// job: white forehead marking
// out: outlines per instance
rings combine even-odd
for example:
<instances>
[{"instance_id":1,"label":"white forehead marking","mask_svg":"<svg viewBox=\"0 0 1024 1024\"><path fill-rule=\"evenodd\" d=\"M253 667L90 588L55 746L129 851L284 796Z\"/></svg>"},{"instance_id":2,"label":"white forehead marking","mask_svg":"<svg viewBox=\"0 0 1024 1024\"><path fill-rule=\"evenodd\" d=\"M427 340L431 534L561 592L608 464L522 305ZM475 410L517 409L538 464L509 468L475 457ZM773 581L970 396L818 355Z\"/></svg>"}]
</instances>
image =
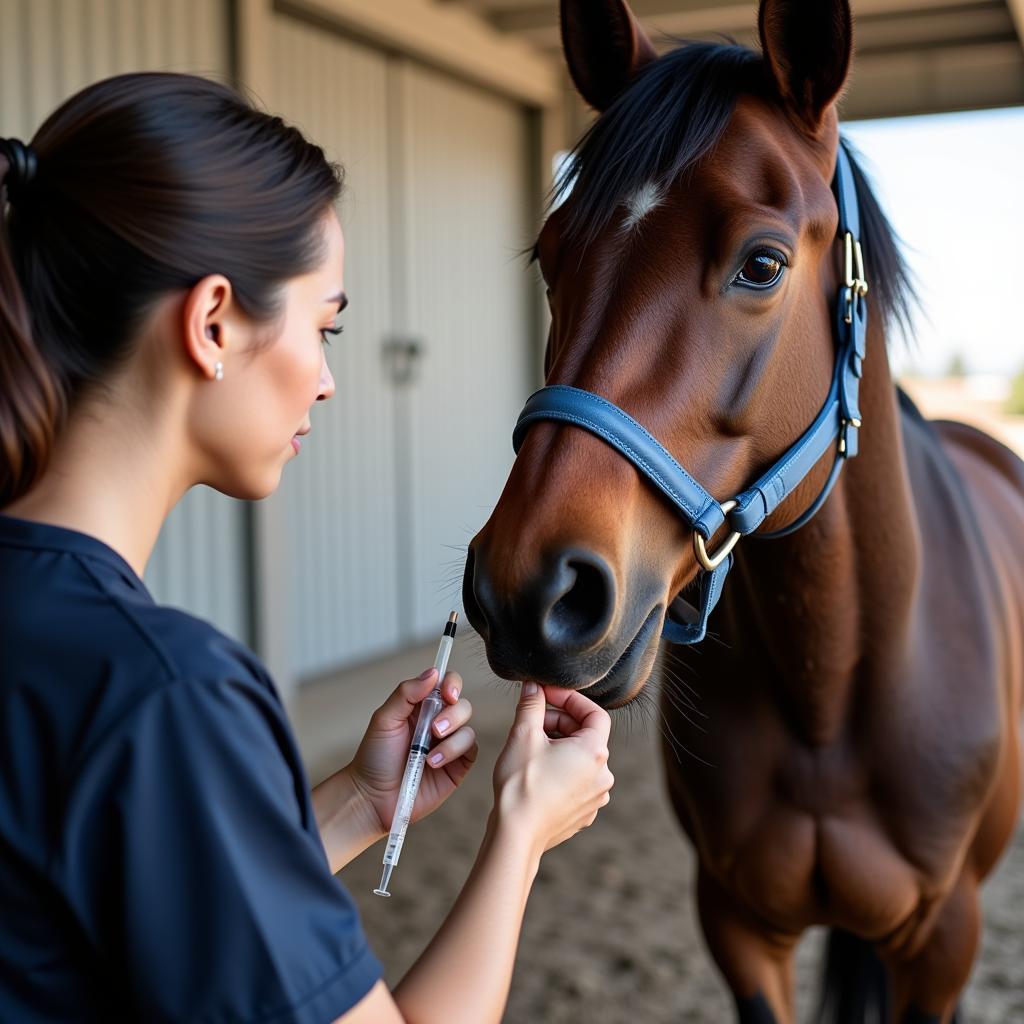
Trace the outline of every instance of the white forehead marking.
<instances>
[{"instance_id":1,"label":"white forehead marking","mask_svg":"<svg viewBox=\"0 0 1024 1024\"><path fill-rule=\"evenodd\" d=\"M648 182L638 188L625 202L627 212L623 224L623 229L629 231L636 227L646 215L661 205L664 197L661 188L653 182Z\"/></svg>"}]
</instances>

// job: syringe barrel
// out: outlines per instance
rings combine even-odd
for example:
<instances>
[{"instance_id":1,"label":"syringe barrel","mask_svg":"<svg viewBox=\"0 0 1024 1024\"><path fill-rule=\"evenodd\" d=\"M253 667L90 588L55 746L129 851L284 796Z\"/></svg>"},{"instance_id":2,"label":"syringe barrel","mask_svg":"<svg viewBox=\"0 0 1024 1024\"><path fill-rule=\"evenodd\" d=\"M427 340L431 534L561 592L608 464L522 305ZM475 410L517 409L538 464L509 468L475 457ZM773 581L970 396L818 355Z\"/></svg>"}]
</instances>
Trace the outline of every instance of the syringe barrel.
<instances>
[{"instance_id":1,"label":"syringe barrel","mask_svg":"<svg viewBox=\"0 0 1024 1024\"><path fill-rule=\"evenodd\" d=\"M397 863L410 821L425 763L426 753L414 745L410 752L404 774L388 840L385 850L384 863Z\"/></svg>"},{"instance_id":2,"label":"syringe barrel","mask_svg":"<svg viewBox=\"0 0 1024 1024\"><path fill-rule=\"evenodd\" d=\"M454 637L454 613L442 638L434 666L438 672L438 684L422 702L413 734L411 746L385 851L383 863L393 867L398 861L410 820L432 737L431 730L434 719L443 706L443 700L440 688L445 675Z\"/></svg>"},{"instance_id":3,"label":"syringe barrel","mask_svg":"<svg viewBox=\"0 0 1024 1024\"><path fill-rule=\"evenodd\" d=\"M433 722L443 705L443 700L439 689L434 689L421 703L420 710L414 730L412 741L412 751L415 752L417 748L423 748L424 752L430 748L432 737L431 730Z\"/></svg>"}]
</instances>

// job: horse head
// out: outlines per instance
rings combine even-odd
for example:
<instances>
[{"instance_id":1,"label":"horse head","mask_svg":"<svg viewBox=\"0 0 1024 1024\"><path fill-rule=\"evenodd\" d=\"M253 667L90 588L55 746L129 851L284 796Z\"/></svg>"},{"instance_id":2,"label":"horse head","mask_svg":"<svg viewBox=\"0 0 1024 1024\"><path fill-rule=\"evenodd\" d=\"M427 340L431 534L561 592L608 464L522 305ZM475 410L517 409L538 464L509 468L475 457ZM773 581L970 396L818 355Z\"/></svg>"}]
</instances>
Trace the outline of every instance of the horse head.
<instances>
[{"instance_id":1,"label":"horse head","mask_svg":"<svg viewBox=\"0 0 1024 1024\"><path fill-rule=\"evenodd\" d=\"M686 43L660 57L623 0L562 0L562 35L571 78L599 116L573 153L557 205L540 232L534 253L548 288L552 322L545 360L546 381L602 396L644 426L719 503L738 493L800 439L826 400L835 364L834 301L844 273L837 203L831 187L840 143L835 105L848 75L853 40L848 0L762 0L759 15L762 55L731 44ZM506 679L528 678L582 690L607 707L623 706L636 696L653 672L665 617L686 616L684 597L701 572L691 527L637 468L599 437L566 421L531 425L494 512L470 545L462 592L468 618L484 639L492 669ZM770 532L797 521L826 484L834 461L824 457L765 520ZM729 531L726 525L706 546L713 552Z\"/></svg>"}]
</instances>

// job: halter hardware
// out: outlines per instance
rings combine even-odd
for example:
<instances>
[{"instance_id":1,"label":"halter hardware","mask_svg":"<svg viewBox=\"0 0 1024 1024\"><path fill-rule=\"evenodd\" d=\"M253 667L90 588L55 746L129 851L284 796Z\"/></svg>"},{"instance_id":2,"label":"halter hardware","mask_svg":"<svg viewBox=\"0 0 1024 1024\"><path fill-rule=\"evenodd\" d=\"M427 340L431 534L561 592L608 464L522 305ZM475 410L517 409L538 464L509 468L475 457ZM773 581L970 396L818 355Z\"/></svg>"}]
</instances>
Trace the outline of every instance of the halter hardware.
<instances>
[{"instance_id":1,"label":"halter hardware","mask_svg":"<svg viewBox=\"0 0 1024 1024\"><path fill-rule=\"evenodd\" d=\"M711 572L718 568L727 558L742 536L740 532L734 530L722 544L713 556L709 556L706 547L704 537L698 532L694 531L693 536L694 551L698 562L705 571ZM720 508L724 519L737 506L737 502L731 499L721 504Z\"/></svg>"},{"instance_id":2,"label":"halter hardware","mask_svg":"<svg viewBox=\"0 0 1024 1024\"><path fill-rule=\"evenodd\" d=\"M705 638L709 615L719 598L733 559L732 552L741 537L753 534L797 487L830 449L835 455L828 479L815 500L793 523L772 532L758 534L759 539L769 540L793 534L811 520L827 500L845 462L858 453L858 432L862 425L858 396L866 349L868 283L865 275L855 178L844 144L840 144L832 186L839 211L839 233L843 246L843 276L836 298L834 324L836 355L831 386L823 408L801 437L752 485L732 499L719 503L641 423L603 396L564 384L543 387L528 398L513 431L513 448L517 454L531 425L540 421L559 421L593 433L626 458L651 485L658 489L693 530L693 550L701 570L698 575L697 600L681 621L666 613L661 635L671 643L694 644ZM711 556L707 546L726 523L731 532ZM689 604L678 595L671 605Z\"/></svg>"},{"instance_id":3,"label":"halter hardware","mask_svg":"<svg viewBox=\"0 0 1024 1024\"><path fill-rule=\"evenodd\" d=\"M853 322L854 302L855 297L864 298L868 292L868 284L865 277L863 255L860 241L854 238L850 231L846 231L844 237L844 282L846 290L846 311L844 317L844 322L849 325Z\"/></svg>"}]
</instances>

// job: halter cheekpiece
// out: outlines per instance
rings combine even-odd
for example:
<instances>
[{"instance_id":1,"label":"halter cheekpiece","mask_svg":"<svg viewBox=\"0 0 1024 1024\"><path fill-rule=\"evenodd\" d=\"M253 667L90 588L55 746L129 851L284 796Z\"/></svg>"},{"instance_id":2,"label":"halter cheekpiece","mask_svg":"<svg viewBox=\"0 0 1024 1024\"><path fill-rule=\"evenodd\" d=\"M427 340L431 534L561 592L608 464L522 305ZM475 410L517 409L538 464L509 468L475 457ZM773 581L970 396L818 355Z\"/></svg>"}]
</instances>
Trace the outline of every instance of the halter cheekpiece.
<instances>
[{"instance_id":1,"label":"halter cheekpiece","mask_svg":"<svg viewBox=\"0 0 1024 1024\"><path fill-rule=\"evenodd\" d=\"M722 504L713 498L641 424L607 399L588 391L565 385L546 386L529 397L513 432L513 447L517 454L531 425L544 419L570 423L597 436L621 454L667 498L692 529L695 554L701 568L696 608L677 597L672 610L688 621L678 622L666 614L662 634L670 642L693 645L705 637L708 618L719 598L733 559L732 550L741 538L753 533L794 490L829 449L835 452L829 479L814 502L795 522L778 531L758 535L762 540L785 536L803 527L824 504L846 460L858 454L858 432L862 422L857 400L866 351L867 287L860 237L859 209L853 172L844 147L840 144L832 186L839 211L839 237L843 244L844 274L836 303L834 332L837 350L831 387L823 407L806 432L753 485ZM728 522L730 536L711 554L706 547L716 532Z\"/></svg>"}]
</instances>

